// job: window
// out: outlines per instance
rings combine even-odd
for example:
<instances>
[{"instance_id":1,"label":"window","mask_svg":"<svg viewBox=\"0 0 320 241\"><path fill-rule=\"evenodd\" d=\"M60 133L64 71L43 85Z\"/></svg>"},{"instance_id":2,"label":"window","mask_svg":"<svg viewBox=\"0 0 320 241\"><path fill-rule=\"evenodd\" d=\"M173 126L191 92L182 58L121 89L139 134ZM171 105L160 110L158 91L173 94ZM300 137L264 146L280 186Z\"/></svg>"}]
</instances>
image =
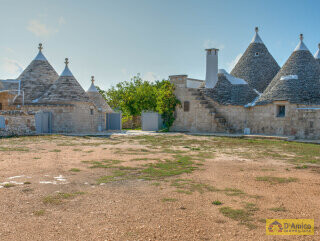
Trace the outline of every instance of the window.
<instances>
[{"instance_id":1,"label":"window","mask_svg":"<svg viewBox=\"0 0 320 241\"><path fill-rule=\"evenodd\" d=\"M256 51L255 56L259 56L259 53L257 52Z\"/></svg>"},{"instance_id":2,"label":"window","mask_svg":"<svg viewBox=\"0 0 320 241\"><path fill-rule=\"evenodd\" d=\"M285 106L280 105L278 106L277 107L277 117L285 117Z\"/></svg>"},{"instance_id":3,"label":"window","mask_svg":"<svg viewBox=\"0 0 320 241\"><path fill-rule=\"evenodd\" d=\"M190 106L190 102L188 101L184 101L184 112L189 112Z\"/></svg>"},{"instance_id":4,"label":"window","mask_svg":"<svg viewBox=\"0 0 320 241\"><path fill-rule=\"evenodd\" d=\"M0 103L0 110L2 110L2 103Z\"/></svg>"},{"instance_id":5,"label":"window","mask_svg":"<svg viewBox=\"0 0 320 241\"><path fill-rule=\"evenodd\" d=\"M94 114L94 110L92 109L90 109L90 114L93 115Z\"/></svg>"}]
</instances>

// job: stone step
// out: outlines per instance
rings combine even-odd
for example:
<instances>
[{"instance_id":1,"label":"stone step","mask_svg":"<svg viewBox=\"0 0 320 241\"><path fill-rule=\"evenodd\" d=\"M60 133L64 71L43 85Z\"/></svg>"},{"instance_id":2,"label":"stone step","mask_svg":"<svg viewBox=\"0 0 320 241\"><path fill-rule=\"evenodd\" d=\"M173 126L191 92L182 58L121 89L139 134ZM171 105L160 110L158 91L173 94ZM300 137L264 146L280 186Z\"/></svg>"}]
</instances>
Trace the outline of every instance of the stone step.
<instances>
[{"instance_id":1,"label":"stone step","mask_svg":"<svg viewBox=\"0 0 320 241\"><path fill-rule=\"evenodd\" d=\"M208 101L207 100L204 100L200 101L200 104L208 104Z\"/></svg>"}]
</instances>

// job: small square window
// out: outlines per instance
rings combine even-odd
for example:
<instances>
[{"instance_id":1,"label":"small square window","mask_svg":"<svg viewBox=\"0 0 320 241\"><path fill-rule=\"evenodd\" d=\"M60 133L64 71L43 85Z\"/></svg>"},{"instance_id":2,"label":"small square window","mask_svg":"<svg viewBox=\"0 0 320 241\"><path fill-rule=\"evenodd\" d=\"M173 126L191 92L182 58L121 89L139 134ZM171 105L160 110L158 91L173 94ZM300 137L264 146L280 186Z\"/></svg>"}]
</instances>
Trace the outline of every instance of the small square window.
<instances>
[{"instance_id":1,"label":"small square window","mask_svg":"<svg viewBox=\"0 0 320 241\"><path fill-rule=\"evenodd\" d=\"M0 110L2 110L2 103L0 103Z\"/></svg>"},{"instance_id":2,"label":"small square window","mask_svg":"<svg viewBox=\"0 0 320 241\"><path fill-rule=\"evenodd\" d=\"M255 56L259 56L259 53L257 52L256 51Z\"/></svg>"},{"instance_id":3,"label":"small square window","mask_svg":"<svg viewBox=\"0 0 320 241\"><path fill-rule=\"evenodd\" d=\"M189 112L190 108L190 102L188 101L184 101L184 106L183 104L184 110L184 112Z\"/></svg>"},{"instance_id":4,"label":"small square window","mask_svg":"<svg viewBox=\"0 0 320 241\"><path fill-rule=\"evenodd\" d=\"M281 105L277 106L277 117L285 117L285 107L286 106Z\"/></svg>"}]
</instances>

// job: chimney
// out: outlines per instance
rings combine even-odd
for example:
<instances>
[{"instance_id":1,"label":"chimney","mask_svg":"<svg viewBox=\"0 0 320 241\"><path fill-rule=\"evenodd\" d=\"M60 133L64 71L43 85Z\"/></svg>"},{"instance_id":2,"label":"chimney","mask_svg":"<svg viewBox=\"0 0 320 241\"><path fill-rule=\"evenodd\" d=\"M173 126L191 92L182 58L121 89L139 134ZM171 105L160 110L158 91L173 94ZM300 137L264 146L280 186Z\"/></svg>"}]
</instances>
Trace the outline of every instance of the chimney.
<instances>
[{"instance_id":1,"label":"chimney","mask_svg":"<svg viewBox=\"0 0 320 241\"><path fill-rule=\"evenodd\" d=\"M206 80L205 87L208 88L214 88L218 80L218 53L219 49L212 48L210 49L206 49L207 54L206 59Z\"/></svg>"}]
</instances>

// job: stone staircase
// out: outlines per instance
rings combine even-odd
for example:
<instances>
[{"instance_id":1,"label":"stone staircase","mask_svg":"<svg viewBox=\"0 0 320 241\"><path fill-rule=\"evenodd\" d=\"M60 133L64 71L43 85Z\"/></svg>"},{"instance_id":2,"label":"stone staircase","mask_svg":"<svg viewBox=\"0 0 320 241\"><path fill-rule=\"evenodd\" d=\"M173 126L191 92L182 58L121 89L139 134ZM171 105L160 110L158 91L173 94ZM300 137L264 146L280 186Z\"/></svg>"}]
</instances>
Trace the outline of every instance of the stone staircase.
<instances>
[{"instance_id":1,"label":"stone staircase","mask_svg":"<svg viewBox=\"0 0 320 241\"><path fill-rule=\"evenodd\" d=\"M203 89L194 89L190 88L188 90L192 96L194 96L195 99L199 101L201 106L202 106L209 111L209 114L211 114L215 120L219 128L218 132L231 133L235 133L235 131L233 128L221 114L219 114L214 105L215 105L214 101L213 101L203 93Z\"/></svg>"}]
</instances>

